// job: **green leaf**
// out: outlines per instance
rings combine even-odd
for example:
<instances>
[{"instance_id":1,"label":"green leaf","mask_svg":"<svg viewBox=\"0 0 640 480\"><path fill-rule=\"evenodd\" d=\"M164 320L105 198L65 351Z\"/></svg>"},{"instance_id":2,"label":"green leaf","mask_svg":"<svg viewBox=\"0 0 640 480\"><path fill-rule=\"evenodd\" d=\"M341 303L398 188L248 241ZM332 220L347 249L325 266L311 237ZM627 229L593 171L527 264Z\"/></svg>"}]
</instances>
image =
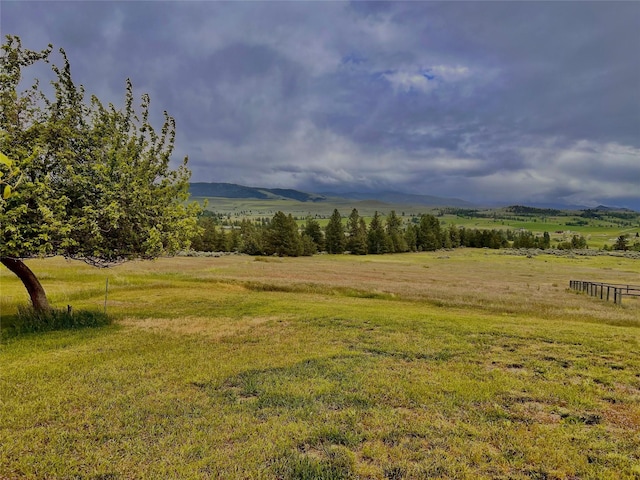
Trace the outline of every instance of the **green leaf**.
<instances>
[{"instance_id":1,"label":"green leaf","mask_svg":"<svg viewBox=\"0 0 640 480\"><path fill-rule=\"evenodd\" d=\"M6 199L10 197L12 192L11 191L11 187L10 185L6 185L3 192L3 198Z\"/></svg>"},{"instance_id":2,"label":"green leaf","mask_svg":"<svg viewBox=\"0 0 640 480\"><path fill-rule=\"evenodd\" d=\"M4 153L0 152L0 163L1 163L9 167L11 167L13 162L7 157Z\"/></svg>"}]
</instances>

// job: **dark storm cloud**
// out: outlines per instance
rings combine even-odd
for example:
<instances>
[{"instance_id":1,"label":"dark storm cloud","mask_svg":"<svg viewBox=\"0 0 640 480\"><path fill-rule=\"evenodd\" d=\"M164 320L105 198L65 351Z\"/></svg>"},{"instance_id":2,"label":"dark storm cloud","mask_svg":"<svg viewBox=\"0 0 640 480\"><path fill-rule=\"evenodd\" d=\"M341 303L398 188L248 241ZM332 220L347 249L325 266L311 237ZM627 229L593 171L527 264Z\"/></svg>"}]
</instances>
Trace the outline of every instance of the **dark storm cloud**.
<instances>
[{"instance_id":1,"label":"dark storm cloud","mask_svg":"<svg viewBox=\"0 0 640 480\"><path fill-rule=\"evenodd\" d=\"M640 206L640 9L638 2L317 2L3 2L0 6L2 32L20 35L28 48L40 49L50 42L66 49L77 81L106 102L122 103L125 79L130 76L138 93L149 92L157 117L166 108L178 121L177 156L190 155L194 179L313 190L350 190L383 188L418 193L462 197L482 203L555 202Z\"/></svg>"}]
</instances>

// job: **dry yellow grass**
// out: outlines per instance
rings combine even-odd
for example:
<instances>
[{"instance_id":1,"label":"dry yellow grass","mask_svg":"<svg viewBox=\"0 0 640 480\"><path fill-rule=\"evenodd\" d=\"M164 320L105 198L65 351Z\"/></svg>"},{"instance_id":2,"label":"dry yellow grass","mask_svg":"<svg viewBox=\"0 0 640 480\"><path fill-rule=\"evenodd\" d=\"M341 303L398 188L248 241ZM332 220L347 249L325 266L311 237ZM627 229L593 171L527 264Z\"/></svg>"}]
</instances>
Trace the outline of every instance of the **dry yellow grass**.
<instances>
[{"instance_id":1,"label":"dry yellow grass","mask_svg":"<svg viewBox=\"0 0 640 480\"><path fill-rule=\"evenodd\" d=\"M108 310L116 319L116 328L61 332L15 338L2 346L0 433L0 478L386 478L515 478L636 478L640 473L640 301L626 297L622 306L569 291L569 279L640 284L640 261L613 257L562 258L543 255L532 258L472 249L447 252L359 257L345 255L258 260L243 255L214 258L165 258L152 262L133 262L105 271L56 258L30 261L57 306L102 309L105 280L109 276ZM17 301L27 301L21 285L5 270L0 270L3 316L14 312Z\"/></svg>"}]
</instances>

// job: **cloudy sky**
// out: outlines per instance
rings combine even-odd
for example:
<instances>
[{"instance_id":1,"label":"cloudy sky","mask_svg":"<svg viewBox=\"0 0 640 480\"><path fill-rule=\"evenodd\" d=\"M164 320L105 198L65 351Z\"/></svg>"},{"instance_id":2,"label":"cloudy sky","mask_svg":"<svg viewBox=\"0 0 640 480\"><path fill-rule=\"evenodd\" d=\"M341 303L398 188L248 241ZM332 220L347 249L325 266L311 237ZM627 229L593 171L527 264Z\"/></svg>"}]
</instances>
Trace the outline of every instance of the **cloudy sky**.
<instances>
[{"instance_id":1,"label":"cloudy sky","mask_svg":"<svg viewBox=\"0 0 640 480\"><path fill-rule=\"evenodd\" d=\"M132 80L137 94L149 93L159 118L163 109L175 117L178 129L176 159L188 154L194 181L230 182L253 186L294 188L315 192L390 190L460 198L482 204L559 203L594 206L600 204L640 208L640 2L352 2L66 2L0 2L1 32L20 36L28 49L43 49L49 43L66 49L76 81L105 101L121 105L127 76Z\"/></svg>"}]
</instances>

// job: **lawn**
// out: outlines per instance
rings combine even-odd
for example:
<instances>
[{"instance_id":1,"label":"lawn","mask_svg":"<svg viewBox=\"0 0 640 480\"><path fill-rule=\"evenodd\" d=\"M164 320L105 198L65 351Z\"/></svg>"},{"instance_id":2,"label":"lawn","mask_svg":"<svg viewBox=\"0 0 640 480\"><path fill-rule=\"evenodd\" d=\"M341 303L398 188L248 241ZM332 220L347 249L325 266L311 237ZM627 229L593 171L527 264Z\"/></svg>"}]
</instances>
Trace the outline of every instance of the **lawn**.
<instances>
[{"instance_id":1,"label":"lawn","mask_svg":"<svg viewBox=\"0 0 640 480\"><path fill-rule=\"evenodd\" d=\"M325 255L303 258L256 258L245 256L161 259L153 262L131 262L105 271L59 258L29 261L57 307L103 310L105 303L105 282L109 278L107 309L116 321L109 327L28 335L4 340L0 352L0 479L17 478L283 478L432 478L597 479L640 478L640 300L626 297L620 306L567 290L569 279L640 284L640 261L616 257L514 256L501 251L461 249L449 252L372 256ZM18 304L28 301L22 287L5 268L0 271L2 324L13 322Z\"/></svg>"}]
</instances>

